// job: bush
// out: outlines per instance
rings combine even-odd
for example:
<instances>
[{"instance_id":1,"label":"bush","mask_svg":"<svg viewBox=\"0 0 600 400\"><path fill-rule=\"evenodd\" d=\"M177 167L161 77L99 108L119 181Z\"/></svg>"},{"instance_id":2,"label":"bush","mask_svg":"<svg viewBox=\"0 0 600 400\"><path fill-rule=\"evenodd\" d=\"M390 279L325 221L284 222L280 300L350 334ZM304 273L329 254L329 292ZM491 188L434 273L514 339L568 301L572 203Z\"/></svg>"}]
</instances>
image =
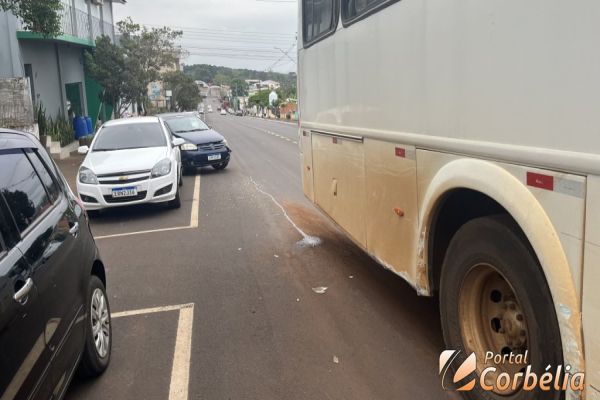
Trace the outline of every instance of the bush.
<instances>
[{"instance_id":1,"label":"bush","mask_svg":"<svg viewBox=\"0 0 600 400\"><path fill-rule=\"evenodd\" d=\"M72 125L64 116L58 115L54 121L51 117L48 121L48 136L51 136L53 140L60 142L61 146L66 146L74 141L74 131Z\"/></svg>"}]
</instances>

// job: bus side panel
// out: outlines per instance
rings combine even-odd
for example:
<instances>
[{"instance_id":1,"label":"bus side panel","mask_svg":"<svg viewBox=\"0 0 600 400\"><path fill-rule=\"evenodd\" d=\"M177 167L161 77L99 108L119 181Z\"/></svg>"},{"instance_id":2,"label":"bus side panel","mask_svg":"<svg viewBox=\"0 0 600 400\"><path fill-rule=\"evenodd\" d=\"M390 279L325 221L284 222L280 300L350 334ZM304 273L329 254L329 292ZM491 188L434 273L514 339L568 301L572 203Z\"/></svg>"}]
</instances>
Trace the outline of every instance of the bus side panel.
<instances>
[{"instance_id":1,"label":"bus side panel","mask_svg":"<svg viewBox=\"0 0 600 400\"><path fill-rule=\"evenodd\" d=\"M313 171L315 203L360 244L366 248L365 219L365 195L364 152L362 142L343 138L323 135L313 132L312 136L313 154Z\"/></svg>"},{"instance_id":2,"label":"bus side panel","mask_svg":"<svg viewBox=\"0 0 600 400\"><path fill-rule=\"evenodd\" d=\"M586 357L586 369L587 373L586 380L589 386L588 399L596 400L600 399L600 336L598 332L600 328L600 291L598 287L600 280L600 177L596 176L588 177L587 194L586 223L583 294L583 320Z\"/></svg>"},{"instance_id":3,"label":"bus side panel","mask_svg":"<svg viewBox=\"0 0 600 400\"><path fill-rule=\"evenodd\" d=\"M416 150L414 146L409 146L369 139L365 139L364 145L365 151L365 157L367 209L367 244L368 252L389 268L408 279L414 281L413 273L416 262L416 254L418 231L418 214L416 188Z\"/></svg>"},{"instance_id":4,"label":"bus side panel","mask_svg":"<svg viewBox=\"0 0 600 400\"><path fill-rule=\"evenodd\" d=\"M310 130L300 130L300 142L302 169L302 174L303 192L307 198L314 202L313 177L312 143Z\"/></svg>"}]
</instances>

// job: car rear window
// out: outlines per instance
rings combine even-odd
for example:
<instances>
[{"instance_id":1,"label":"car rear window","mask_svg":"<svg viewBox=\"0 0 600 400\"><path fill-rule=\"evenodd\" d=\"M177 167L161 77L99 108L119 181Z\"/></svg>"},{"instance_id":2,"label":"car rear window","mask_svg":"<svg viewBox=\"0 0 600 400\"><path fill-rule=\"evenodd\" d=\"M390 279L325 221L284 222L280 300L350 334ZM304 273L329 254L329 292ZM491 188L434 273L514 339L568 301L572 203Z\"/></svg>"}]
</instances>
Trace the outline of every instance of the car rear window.
<instances>
[{"instance_id":1,"label":"car rear window","mask_svg":"<svg viewBox=\"0 0 600 400\"><path fill-rule=\"evenodd\" d=\"M51 207L52 204L44 186L28 158L22 150L4 150L0 152L0 191L10 211L19 230L22 232L28 228L38 217Z\"/></svg>"},{"instance_id":2,"label":"car rear window","mask_svg":"<svg viewBox=\"0 0 600 400\"><path fill-rule=\"evenodd\" d=\"M93 147L92 151L108 151L167 146L166 139L161 124L157 122L155 123L151 122L149 123L136 123L113 125L103 127L99 132Z\"/></svg>"}]
</instances>

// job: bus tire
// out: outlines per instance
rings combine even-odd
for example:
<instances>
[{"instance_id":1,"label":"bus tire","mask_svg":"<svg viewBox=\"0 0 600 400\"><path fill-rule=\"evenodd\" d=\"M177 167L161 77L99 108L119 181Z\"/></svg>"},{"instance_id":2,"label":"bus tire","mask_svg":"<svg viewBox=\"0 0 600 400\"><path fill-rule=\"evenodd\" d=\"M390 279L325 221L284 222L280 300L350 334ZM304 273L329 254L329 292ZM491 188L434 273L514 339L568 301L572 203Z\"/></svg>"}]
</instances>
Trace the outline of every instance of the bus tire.
<instances>
[{"instance_id":1,"label":"bus tire","mask_svg":"<svg viewBox=\"0 0 600 400\"><path fill-rule=\"evenodd\" d=\"M559 400L565 397L562 392L524 391L520 385L516 389L485 391L480 384L479 379L486 350L499 354L522 353L527 350L529 354L528 363L539 378L549 364L555 372L558 365L563 365L562 343L554 303L543 272L527 240L513 221L508 216L493 216L474 219L463 225L452 238L444 260L441 276L439 301L442 327L447 350L459 350L460 354L451 366L451 378L464 360L473 352L477 354L478 366L474 375L476 382L474 389L465 393L468 398L475 400ZM488 362L487 366L494 366L511 375L524 370L527 364L515 366L497 365ZM491 376L491 382L495 381L496 376Z\"/></svg>"}]
</instances>

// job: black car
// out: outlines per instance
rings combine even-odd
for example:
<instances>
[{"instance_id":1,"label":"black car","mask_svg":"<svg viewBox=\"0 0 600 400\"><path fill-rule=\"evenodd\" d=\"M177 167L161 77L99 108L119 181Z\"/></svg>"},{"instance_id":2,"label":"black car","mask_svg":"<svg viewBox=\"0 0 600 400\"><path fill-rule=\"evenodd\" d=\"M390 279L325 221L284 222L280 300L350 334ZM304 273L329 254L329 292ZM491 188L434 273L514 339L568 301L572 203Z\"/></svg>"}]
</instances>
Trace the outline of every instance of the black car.
<instances>
[{"instance_id":1,"label":"black car","mask_svg":"<svg viewBox=\"0 0 600 400\"><path fill-rule=\"evenodd\" d=\"M86 376L100 375L106 369L110 361L112 336L109 305L107 300L105 270L89 227L86 214L60 172L38 140L30 134L0 129L0 397L10 399L58 399L62 398L75 371Z\"/></svg>"},{"instance_id":2,"label":"black car","mask_svg":"<svg viewBox=\"0 0 600 400\"><path fill-rule=\"evenodd\" d=\"M200 167L211 166L218 170L225 169L229 163L230 159L231 151L225 138L217 132L212 129L201 119L197 113L191 112L179 113L163 114L159 115L160 118L174 136L184 139L187 143L181 146L181 158L184 171L190 171Z\"/></svg>"}]
</instances>

